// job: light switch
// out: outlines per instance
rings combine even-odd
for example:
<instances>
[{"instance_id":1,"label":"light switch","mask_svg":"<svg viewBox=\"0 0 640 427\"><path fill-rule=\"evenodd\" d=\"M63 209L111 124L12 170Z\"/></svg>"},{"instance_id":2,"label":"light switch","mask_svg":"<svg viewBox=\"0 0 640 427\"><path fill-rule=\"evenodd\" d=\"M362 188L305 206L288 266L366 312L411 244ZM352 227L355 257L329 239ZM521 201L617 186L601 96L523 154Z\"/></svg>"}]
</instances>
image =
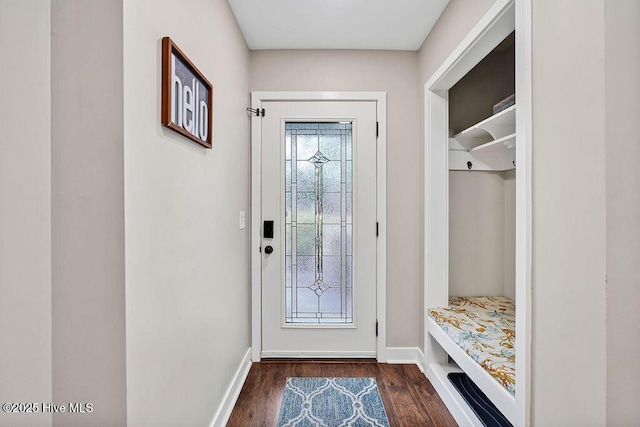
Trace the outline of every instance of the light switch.
<instances>
[{"instance_id":1,"label":"light switch","mask_svg":"<svg viewBox=\"0 0 640 427\"><path fill-rule=\"evenodd\" d=\"M241 210L239 213L239 229L244 229L245 227L245 221L246 217L245 215L245 211Z\"/></svg>"}]
</instances>

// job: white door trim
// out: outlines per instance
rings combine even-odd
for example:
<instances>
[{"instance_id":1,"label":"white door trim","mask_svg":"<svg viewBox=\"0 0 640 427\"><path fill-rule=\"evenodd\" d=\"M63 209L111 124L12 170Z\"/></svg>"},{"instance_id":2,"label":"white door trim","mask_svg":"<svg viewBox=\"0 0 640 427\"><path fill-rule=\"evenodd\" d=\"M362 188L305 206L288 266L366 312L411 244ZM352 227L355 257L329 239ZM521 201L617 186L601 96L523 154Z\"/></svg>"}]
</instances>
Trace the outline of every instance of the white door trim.
<instances>
[{"instance_id":1,"label":"white door trim","mask_svg":"<svg viewBox=\"0 0 640 427\"><path fill-rule=\"evenodd\" d=\"M378 362L386 362L386 170L386 92L268 92L260 91L251 93L251 109L262 109L262 102L271 101L375 101L379 132L377 143L377 219L379 226L377 253L377 309L378 331L376 350ZM262 341L261 276L260 232L261 204L261 133L262 119L254 116L251 121L251 202L251 243L252 331L252 362L259 362L261 358Z\"/></svg>"},{"instance_id":2,"label":"white door trim","mask_svg":"<svg viewBox=\"0 0 640 427\"><path fill-rule=\"evenodd\" d=\"M517 167L516 192L516 370L515 426L530 426L531 382L531 310L532 218L532 129L531 56L532 37L531 20L532 0L498 0L424 85L425 134L424 239L424 323L428 320L427 309L431 306L448 305L448 226L448 91L455 84L515 28L516 34L516 90L517 96L516 129L517 133L516 154ZM446 355L440 349L431 348L429 333L425 326L424 337L424 352L427 365L446 365Z\"/></svg>"}]
</instances>

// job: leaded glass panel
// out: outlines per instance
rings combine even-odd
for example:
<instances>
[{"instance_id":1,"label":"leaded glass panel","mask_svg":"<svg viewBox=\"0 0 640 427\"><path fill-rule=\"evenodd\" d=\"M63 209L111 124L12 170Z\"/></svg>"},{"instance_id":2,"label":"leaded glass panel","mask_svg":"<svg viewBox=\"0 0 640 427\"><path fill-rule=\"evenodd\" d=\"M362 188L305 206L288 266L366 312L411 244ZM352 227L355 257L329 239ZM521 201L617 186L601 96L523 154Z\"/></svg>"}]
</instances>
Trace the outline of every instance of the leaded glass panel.
<instances>
[{"instance_id":1,"label":"leaded glass panel","mask_svg":"<svg viewBox=\"0 0 640 427\"><path fill-rule=\"evenodd\" d=\"M285 311L286 324L353 324L352 295L352 199L352 123L295 123L285 123L285 221L286 227L285 252L286 256Z\"/></svg>"}]
</instances>

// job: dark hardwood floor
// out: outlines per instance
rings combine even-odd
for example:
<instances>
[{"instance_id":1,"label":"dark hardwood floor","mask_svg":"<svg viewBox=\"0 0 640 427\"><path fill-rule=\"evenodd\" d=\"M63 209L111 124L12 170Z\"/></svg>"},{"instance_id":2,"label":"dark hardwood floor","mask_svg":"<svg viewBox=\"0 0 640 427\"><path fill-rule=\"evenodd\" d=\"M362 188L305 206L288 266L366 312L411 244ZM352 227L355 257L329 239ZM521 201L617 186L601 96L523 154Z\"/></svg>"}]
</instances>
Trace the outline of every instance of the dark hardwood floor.
<instances>
[{"instance_id":1,"label":"dark hardwood floor","mask_svg":"<svg viewBox=\"0 0 640 427\"><path fill-rule=\"evenodd\" d=\"M253 364L227 425L232 426L276 426L285 385L286 377L372 377L376 379L391 426L453 426L457 425L430 383L415 365L402 365L380 364L370 360L316 361L269 360Z\"/></svg>"}]
</instances>

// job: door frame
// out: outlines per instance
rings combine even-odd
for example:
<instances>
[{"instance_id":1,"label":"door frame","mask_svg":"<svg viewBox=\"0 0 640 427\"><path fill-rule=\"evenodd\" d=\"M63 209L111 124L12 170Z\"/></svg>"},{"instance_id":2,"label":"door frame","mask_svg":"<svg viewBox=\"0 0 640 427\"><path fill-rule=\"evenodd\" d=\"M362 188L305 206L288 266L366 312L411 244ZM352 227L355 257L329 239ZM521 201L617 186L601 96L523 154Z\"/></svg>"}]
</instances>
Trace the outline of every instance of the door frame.
<instances>
[{"instance_id":1,"label":"door frame","mask_svg":"<svg viewBox=\"0 0 640 427\"><path fill-rule=\"evenodd\" d=\"M386 362L386 255L387 249L386 224L386 92L299 92L277 91L252 91L251 96L251 109L263 109L262 103L268 101L308 101L342 101L346 102L375 101L378 126L376 173L376 203L378 227L376 273L377 278L376 307L378 326L378 333L376 347L376 357L378 362ZM252 330L251 353L253 362L259 362L261 358L262 340L262 332L261 251L261 191L262 187L261 178L262 122L261 117L252 116L251 121L251 261L251 292Z\"/></svg>"}]
</instances>

